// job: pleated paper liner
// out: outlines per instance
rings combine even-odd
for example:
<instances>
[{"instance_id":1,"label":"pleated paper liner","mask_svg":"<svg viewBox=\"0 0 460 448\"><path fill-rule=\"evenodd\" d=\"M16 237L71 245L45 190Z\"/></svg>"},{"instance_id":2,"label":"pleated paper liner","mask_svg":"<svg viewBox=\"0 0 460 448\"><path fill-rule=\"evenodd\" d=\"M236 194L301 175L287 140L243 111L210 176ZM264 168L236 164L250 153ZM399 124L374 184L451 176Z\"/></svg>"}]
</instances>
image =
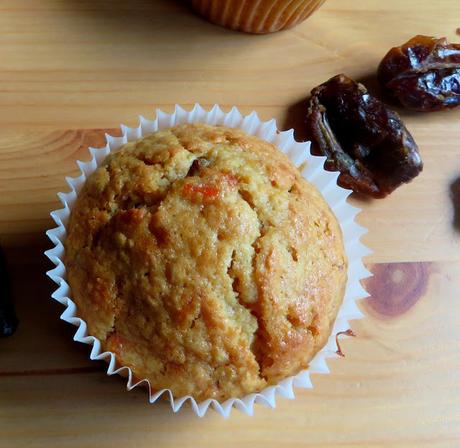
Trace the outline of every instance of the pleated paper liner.
<instances>
[{"instance_id":1,"label":"pleated paper liner","mask_svg":"<svg viewBox=\"0 0 460 448\"><path fill-rule=\"evenodd\" d=\"M232 29L252 33L262 34L270 33L290 28L304 21L323 4L325 0L211 0L192 0L192 7L201 15L212 23Z\"/></svg>"},{"instance_id":2,"label":"pleated paper liner","mask_svg":"<svg viewBox=\"0 0 460 448\"><path fill-rule=\"evenodd\" d=\"M188 400L196 415L202 417L211 406L223 416L228 417L234 407L248 414L253 414L255 402L271 407L275 407L277 394L290 399L294 399L294 387L307 388L313 387L310 377L312 373L330 373L325 359L337 356L335 335L350 328L348 320L363 318L355 302L368 295L359 281L371 275L363 265L362 258L371 252L360 242L360 238L367 230L355 223L355 218L360 210L348 204L347 199L351 191L342 188L337 185L338 172L328 172L323 168L325 157L311 156L309 142L299 143L294 140L293 130L281 132L277 130L275 120L261 121L255 112L244 117L235 106L227 114L216 104L209 112L197 104L189 112L177 105L172 115L157 110L155 120L150 120L140 116L139 127L131 128L121 125L122 137L106 136L106 145L101 149L89 148L92 159L88 162L77 161L81 173L78 177L66 178L71 192L57 194L64 207L50 213L57 227L47 231L47 235L55 246L44 253L56 265L47 274L58 286L51 297L65 306L61 319L77 327L74 340L92 346L90 356L91 360L104 360L108 362L107 375L120 374L126 377L128 391L144 382L148 387L150 403L154 403L162 394L167 396L174 412L179 411ZM338 219L343 232L345 249L349 264L347 285L343 302L327 344L319 351L311 362L309 368L259 392L250 394L242 398L231 398L222 403L212 398L198 403L192 396L174 397L169 389L153 391L147 379L136 382L129 367L119 367L114 352L101 352L101 344L98 339L88 334L86 322L79 318L77 308L71 297L71 292L66 279L66 269L63 261L64 249L63 242L66 236L66 227L71 209L83 184L110 152L115 151L129 141L139 139L156 131L168 128L179 124L196 122L241 129L250 134L265 140L275 145L290 158L294 165L300 168L302 176L318 188Z\"/></svg>"}]
</instances>

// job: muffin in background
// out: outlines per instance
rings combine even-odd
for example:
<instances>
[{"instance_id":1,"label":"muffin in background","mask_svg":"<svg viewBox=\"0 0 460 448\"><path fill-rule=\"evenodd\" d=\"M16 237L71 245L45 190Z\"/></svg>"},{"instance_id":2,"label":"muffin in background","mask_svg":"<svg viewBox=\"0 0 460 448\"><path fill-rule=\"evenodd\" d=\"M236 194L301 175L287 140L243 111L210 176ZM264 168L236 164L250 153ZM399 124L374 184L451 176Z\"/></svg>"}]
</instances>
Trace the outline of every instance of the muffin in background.
<instances>
[{"instance_id":1,"label":"muffin in background","mask_svg":"<svg viewBox=\"0 0 460 448\"><path fill-rule=\"evenodd\" d=\"M290 28L302 22L323 4L325 0L192 0L192 4L195 10L211 22L232 29L251 33L262 34L274 32Z\"/></svg>"}]
</instances>

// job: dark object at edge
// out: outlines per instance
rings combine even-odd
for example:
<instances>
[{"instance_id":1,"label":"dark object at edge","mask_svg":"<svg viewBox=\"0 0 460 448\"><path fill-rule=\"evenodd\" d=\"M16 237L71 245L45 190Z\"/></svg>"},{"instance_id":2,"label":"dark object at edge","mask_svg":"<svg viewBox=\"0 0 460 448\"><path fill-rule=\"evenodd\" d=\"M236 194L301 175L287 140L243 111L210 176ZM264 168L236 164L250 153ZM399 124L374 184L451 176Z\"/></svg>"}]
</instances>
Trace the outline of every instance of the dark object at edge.
<instances>
[{"instance_id":1,"label":"dark object at edge","mask_svg":"<svg viewBox=\"0 0 460 448\"><path fill-rule=\"evenodd\" d=\"M341 73L312 90L307 113L306 128L312 143L312 154L328 156L324 167L330 171L339 170L338 184L345 188L350 188L357 192L377 198L385 197L399 186L410 181L422 171L423 165L416 143L396 112L389 109L379 100L371 96L363 85L357 83Z\"/></svg>"},{"instance_id":2,"label":"dark object at edge","mask_svg":"<svg viewBox=\"0 0 460 448\"><path fill-rule=\"evenodd\" d=\"M432 37L418 35L414 37L401 46L392 48L386 55L381 62L378 69L378 78L385 94L397 100L406 108L421 111L434 111L452 108L460 105L460 44L449 44L445 38L439 39Z\"/></svg>"},{"instance_id":3,"label":"dark object at edge","mask_svg":"<svg viewBox=\"0 0 460 448\"><path fill-rule=\"evenodd\" d=\"M15 313L13 304L7 270L6 261L3 252L0 247L0 337L4 337L11 336L16 331L18 324L18 320Z\"/></svg>"}]
</instances>

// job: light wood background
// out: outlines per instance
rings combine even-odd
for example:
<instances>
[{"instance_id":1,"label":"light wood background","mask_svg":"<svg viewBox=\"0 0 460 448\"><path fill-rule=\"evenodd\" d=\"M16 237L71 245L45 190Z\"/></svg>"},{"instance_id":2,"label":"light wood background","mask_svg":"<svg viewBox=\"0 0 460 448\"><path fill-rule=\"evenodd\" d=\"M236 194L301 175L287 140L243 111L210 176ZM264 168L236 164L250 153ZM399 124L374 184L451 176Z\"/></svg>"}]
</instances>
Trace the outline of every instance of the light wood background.
<instances>
[{"instance_id":1,"label":"light wood background","mask_svg":"<svg viewBox=\"0 0 460 448\"><path fill-rule=\"evenodd\" d=\"M49 246L43 234L50 225L49 212L58 206L55 193L65 188L64 177L77 173L75 159L87 159L86 146L102 144L104 131L116 128L120 122L134 126L138 114L153 116L155 106L170 111L175 103L231 106L236 104L244 113L255 109L263 119L275 117L282 129L295 125L301 138L302 102L312 87L341 71L371 84L377 64L389 48L419 33L460 40L455 31L460 25L460 3L456 0L431 1L409 0L329 0L309 21L290 31L268 36L243 35L210 25L191 14L184 2L160 0L0 0L0 243L5 247L21 324L15 336L0 341L0 447L186 447L209 446L248 447L460 446L460 218L455 223L454 202L460 209L460 110L433 114L402 113L420 148L426 166L421 176L385 200L352 202L364 209L358 221L370 230L364 241L375 251L367 260L375 276L366 284L372 297L360 303L366 318L351 325L359 337L342 343L346 358L330 361L331 375L313 377L315 390L298 391L296 401L279 399L276 411L258 406L252 419L236 411L228 421L211 412L201 421L188 409L175 416L166 404L148 405L144 390L125 392L122 379L105 377L103 365L88 361L88 348L72 342L73 329L57 319L62 307L49 300L52 285L43 275L49 266L41 252Z\"/></svg>"}]
</instances>

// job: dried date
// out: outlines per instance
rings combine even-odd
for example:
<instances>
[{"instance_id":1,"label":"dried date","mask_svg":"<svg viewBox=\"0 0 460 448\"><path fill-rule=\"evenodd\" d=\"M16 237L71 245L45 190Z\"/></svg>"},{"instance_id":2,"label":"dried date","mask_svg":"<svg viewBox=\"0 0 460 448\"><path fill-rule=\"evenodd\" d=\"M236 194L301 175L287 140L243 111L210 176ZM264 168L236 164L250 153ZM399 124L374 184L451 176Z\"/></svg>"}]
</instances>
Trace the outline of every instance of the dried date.
<instances>
[{"instance_id":1,"label":"dried date","mask_svg":"<svg viewBox=\"0 0 460 448\"><path fill-rule=\"evenodd\" d=\"M327 156L326 169L340 171L338 182L341 186L352 189L357 192L377 198L384 197L402 184L410 181L420 173L423 167L416 143L398 115L387 107L379 100L369 94L365 87L342 74L334 77L312 90L308 105L306 124L309 137L312 142L312 150L314 154Z\"/></svg>"},{"instance_id":2,"label":"dried date","mask_svg":"<svg viewBox=\"0 0 460 448\"><path fill-rule=\"evenodd\" d=\"M434 111L456 107L460 104L460 44L449 44L445 38L439 39L432 37L418 35L411 39L402 46L392 48L386 55L381 62L378 69L378 79L385 93L398 101L407 108L419 111Z\"/></svg>"}]
</instances>

